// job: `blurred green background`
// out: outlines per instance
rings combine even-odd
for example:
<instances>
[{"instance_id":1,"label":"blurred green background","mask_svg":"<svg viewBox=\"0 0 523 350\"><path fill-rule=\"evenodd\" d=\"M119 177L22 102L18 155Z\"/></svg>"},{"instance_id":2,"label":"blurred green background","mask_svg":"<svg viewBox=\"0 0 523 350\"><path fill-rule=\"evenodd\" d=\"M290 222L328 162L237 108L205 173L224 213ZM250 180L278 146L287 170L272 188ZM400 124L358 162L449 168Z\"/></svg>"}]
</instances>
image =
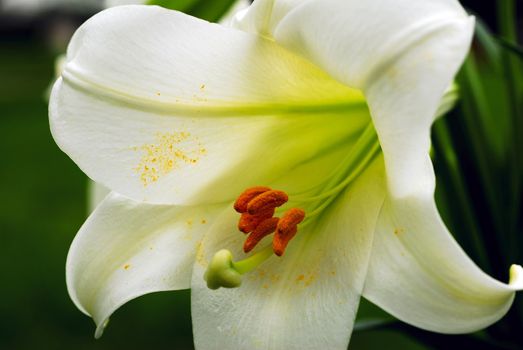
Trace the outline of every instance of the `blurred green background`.
<instances>
[{"instance_id":1,"label":"blurred green background","mask_svg":"<svg viewBox=\"0 0 523 350\"><path fill-rule=\"evenodd\" d=\"M102 339L94 340L94 323L77 310L67 295L64 267L69 244L87 216L86 177L54 143L48 127L46 93L54 76L55 57L61 53L72 30L101 6L94 1L90 6L41 6L33 12L27 7L18 12L0 11L0 149L2 153L0 166L0 349L7 349L168 349L192 349L189 291L152 294L133 301L117 311ZM517 54L518 17L512 1L506 1L508 14L500 14L500 4L494 0L464 3L505 41L487 36L475 44L476 56L460 75L464 101L434 129L434 158L438 179L438 204L447 222L464 248L481 267L501 280L506 280L508 265L513 262L523 263L521 244L521 129L521 75L511 82L510 77L520 73L521 56ZM487 331L470 336L446 336L424 332L396 322L384 322L390 318L365 302L360 311L360 320L351 342L350 349L441 349L459 345L463 348L522 348L521 299L504 320ZM159 1L165 5L177 4L185 11L216 21L232 1ZM467 125L467 116L476 116L490 135L473 135ZM477 158L477 153L492 152L492 157ZM484 176L492 182L490 190L484 187ZM498 241L490 236L501 232L504 238ZM513 16L514 24L505 23L507 16ZM507 140L503 133L510 133L514 139ZM484 105L478 105L478 99L484 99Z\"/></svg>"}]
</instances>

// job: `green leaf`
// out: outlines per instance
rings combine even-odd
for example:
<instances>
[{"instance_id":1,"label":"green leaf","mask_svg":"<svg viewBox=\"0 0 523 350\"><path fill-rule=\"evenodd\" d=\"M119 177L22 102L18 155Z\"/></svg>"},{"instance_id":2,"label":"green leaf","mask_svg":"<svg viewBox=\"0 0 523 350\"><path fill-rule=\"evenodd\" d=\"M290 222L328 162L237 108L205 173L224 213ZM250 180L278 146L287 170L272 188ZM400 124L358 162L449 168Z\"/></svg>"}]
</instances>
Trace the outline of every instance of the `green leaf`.
<instances>
[{"instance_id":1,"label":"green leaf","mask_svg":"<svg viewBox=\"0 0 523 350\"><path fill-rule=\"evenodd\" d=\"M394 317L389 314L365 299L361 298L356 319L354 326L354 331L364 331L371 330L384 327L392 323L397 321Z\"/></svg>"},{"instance_id":2,"label":"green leaf","mask_svg":"<svg viewBox=\"0 0 523 350\"><path fill-rule=\"evenodd\" d=\"M222 0L204 1L206 0L197 2L191 9L190 12L191 15L213 22L217 22L231 7L235 2L235 0Z\"/></svg>"},{"instance_id":3,"label":"green leaf","mask_svg":"<svg viewBox=\"0 0 523 350\"><path fill-rule=\"evenodd\" d=\"M523 47L522 47L503 38L497 38L497 42L506 49L507 49L512 53L516 55L520 58L523 59Z\"/></svg>"},{"instance_id":4,"label":"green leaf","mask_svg":"<svg viewBox=\"0 0 523 350\"><path fill-rule=\"evenodd\" d=\"M193 6L199 2L204 2L200 0L148 0L147 3L149 5L157 5L166 8L179 11L186 12Z\"/></svg>"},{"instance_id":5,"label":"green leaf","mask_svg":"<svg viewBox=\"0 0 523 350\"><path fill-rule=\"evenodd\" d=\"M393 319L371 318L367 318L369 319L365 319L357 320L354 325L353 331L357 332L360 331L368 331L382 328L388 326L393 323L396 322L400 322Z\"/></svg>"},{"instance_id":6,"label":"green leaf","mask_svg":"<svg viewBox=\"0 0 523 350\"><path fill-rule=\"evenodd\" d=\"M449 335L450 334L442 334L426 331L401 322L396 322L389 325L387 329L398 331L416 340L420 343L425 345L432 349L463 349L486 350L498 349L499 350L514 350L518 348L503 342L494 340L487 336L481 333Z\"/></svg>"}]
</instances>

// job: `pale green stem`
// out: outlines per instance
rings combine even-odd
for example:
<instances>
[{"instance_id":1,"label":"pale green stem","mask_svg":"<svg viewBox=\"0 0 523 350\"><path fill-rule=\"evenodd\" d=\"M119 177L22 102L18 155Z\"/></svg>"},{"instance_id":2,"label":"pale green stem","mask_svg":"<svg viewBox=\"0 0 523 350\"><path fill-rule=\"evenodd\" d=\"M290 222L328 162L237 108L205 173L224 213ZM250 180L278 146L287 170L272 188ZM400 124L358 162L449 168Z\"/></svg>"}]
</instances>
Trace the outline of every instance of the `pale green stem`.
<instances>
[{"instance_id":1,"label":"pale green stem","mask_svg":"<svg viewBox=\"0 0 523 350\"><path fill-rule=\"evenodd\" d=\"M332 184L338 184L333 188L319 195L313 196L293 196L292 201L295 202L310 202L320 200L324 198L330 197L344 188L358 176L365 168L369 160L369 154L373 154L375 151L375 146L378 145L376 132L372 123L370 123L364 131L351 152L349 154L344 160L341 168L345 171L338 171L338 176L332 179L333 175L328 177L332 180L323 188L328 188L332 186ZM348 173L350 174L345 180L340 183L338 182Z\"/></svg>"},{"instance_id":2,"label":"pale green stem","mask_svg":"<svg viewBox=\"0 0 523 350\"><path fill-rule=\"evenodd\" d=\"M368 151L366 155L364 160L357 165L356 169L341 183L329 192L328 199L321 204L321 205L311 212L312 213L307 214L307 218L314 217L320 213L336 198L337 194L358 177L363 171L375 156L378 152L380 148L379 144L375 144L370 151ZM305 222L302 224L305 225Z\"/></svg>"},{"instance_id":3,"label":"pale green stem","mask_svg":"<svg viewBox=\"0 0 523 350\"><path fill-rule=\"evenodd\" d=\"M255 254L245 259L232 263L234 269L240 274L244 274L253 270L266 260L273 255L272 245L268 245L261 250Z\"/></svg>"},{"instance_id":4,"label":"pale green stem","mask_svg":"<svg viewBox=\"0 0 523 350\"><path fill-rule=\"evenodd\" d=\"M359 176L366 168L379 151L380 147L374 127L372 123L367 127L349 155L344 161L344 171L342 171L335 177L324 187L325 191L319 195L301 199L303 201L308 202L317 201L326 198L326 200L322 202L311 211L306 214L306 220L299 226L302 228L308 225L312 222L312 218L318 215L334 201L338 194ZM297 202L300 198L292 200Z\"/></svg>"}]
</instances>

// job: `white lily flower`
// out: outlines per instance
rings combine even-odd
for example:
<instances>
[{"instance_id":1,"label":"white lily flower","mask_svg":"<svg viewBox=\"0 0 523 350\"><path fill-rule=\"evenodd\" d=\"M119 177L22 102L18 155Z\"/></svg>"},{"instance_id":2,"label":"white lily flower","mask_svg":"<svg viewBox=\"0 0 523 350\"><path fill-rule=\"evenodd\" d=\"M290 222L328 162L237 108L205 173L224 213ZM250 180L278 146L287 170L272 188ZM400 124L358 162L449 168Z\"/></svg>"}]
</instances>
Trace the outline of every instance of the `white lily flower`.
<instances>
[{"instance_id":1,"label":"white lily flower","mask_svg":"<svg viewBox=\"0 0 523 350\"><path fill-rule=\"evenodd\" d=\"M428 330L449 333L470 332L490 325L505 314L523 283L520 266L513 265L509 284L498 282L481 271L458 246L442 222L433 199L435 180L429 154L430 128L443 95L468 51L474 23L455 0L307 0L259 0L236 18L233 29L157 7L129 6L112 8L93 17L78 30L70 43L65 70L53 89L50 106L51 126L56 141L87 175L113 190L84 224L73 243L67 260L67 281L70 294L77 306L96 321L99 336L110 315L125 302L149 292L192 288L193 325L196 348L346 349L361 295L403 321ZM288 195L289 203L276 210L277 233L264 238L249 255L241 251L246 237L237 230L238 215L231 205L245 189L260 185L278 189L271 196L241 194L237 211L256 213Z\"/></svg>"}]
</instances>

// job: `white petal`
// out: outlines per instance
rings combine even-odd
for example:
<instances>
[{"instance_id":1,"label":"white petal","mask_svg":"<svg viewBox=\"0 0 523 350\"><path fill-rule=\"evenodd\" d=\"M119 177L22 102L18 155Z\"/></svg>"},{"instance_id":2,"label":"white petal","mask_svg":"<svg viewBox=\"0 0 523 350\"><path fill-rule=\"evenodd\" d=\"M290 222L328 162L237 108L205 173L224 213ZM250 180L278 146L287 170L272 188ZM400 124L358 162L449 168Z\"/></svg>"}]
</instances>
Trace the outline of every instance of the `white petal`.
<instances>
[{"instance_id":1,"label":"white petal","mask_svg":"<svg viewBox=\"0 0 523 350\"><path fill-rule=\"evenodd\" d=\"M410 199L399 201L386 201L378 222L367 280L365 285L364 296L391 314L406 322L428 330L446 333L463 333L479 330L495 322L507 312L514 298L514 291L522 288L521 278L516 275L520 267L514 265L511 271L511 285L505 285L493 279L481 271L459 247L445 227L438 213L433 198L421 199Z\"/></svg>"},{"instance_id":2,"label":"white petal","mask_svg":"<svg viewBox=\"0 0 523 350\"><path fill-rule=\"evenodd\" d=\"M365 0L261 1L238 20L237 26L241 28L253 23L261 34L273 36L276 42L312 61L339 81L364 91L385 157L390 190L398 198L422 191L432 193L434 186L434 177L428 153L430 142L430 127L444 91L449 85L467 53L473 32L473 18L467 16L456 0Z\"/></svg>"},{"instance_id":3,"label":"white petal","mask_svg":"<svg viewBox=\"0 0 523 350\"><path fill-rule=\"evenodd\" d=\"M72 299L80 310L92 317L98 326L97 335L101 335L105 323L110 315L121 305L134 298L151 292L189 288L192 268L194 262L197 244L215 216L217 209L213 207L179 207L142 204L113 193L102 202L82 227L73 242L68 255L66 270L68 290Z\"/></svg>"},{"instance_id":4,"label":"white petal","mask_svg":"<svg viewBox=\"0 0 523 350\"><path fill-rule=\"evenodd\" d=\"M177 12L156 7L124 6L106 10L86 22L73 37L68 52L68 60L61 79L55 84L50 104L51 123L53 135L60 146L94 180L133 199L159 203L196 203L227 200L247 187L276 179L325 150L340 145L359 133L369 119L367 107L361 93L343 86L305 60L279 47L271 41L233 29L202 21ZM318 176L324 176L330 167L318 168Z\"/></svg>"},{"instance_id":5,"label":"white petal","mask_svg":"<svg viewBox=\"0 0 523 350\"><path fill-rule=\"evenodd\" d=\"M282 258L272 257L253 271L243 276L242 285L235 289L208 290L203 278L203 274L213 254L222 249L230 249L237 260L245 257L240 248L245 237L235 228L238 215L230 211L222 216L203 239L193 274L192 289L192 315L196 349L346 349L348 344L365 277L375 224L385 191L382 159L380 158L332 205L319 222L299 231ZM260 245L270 244L271 237L267 237Z\"/></svg>"}]
</instances>

